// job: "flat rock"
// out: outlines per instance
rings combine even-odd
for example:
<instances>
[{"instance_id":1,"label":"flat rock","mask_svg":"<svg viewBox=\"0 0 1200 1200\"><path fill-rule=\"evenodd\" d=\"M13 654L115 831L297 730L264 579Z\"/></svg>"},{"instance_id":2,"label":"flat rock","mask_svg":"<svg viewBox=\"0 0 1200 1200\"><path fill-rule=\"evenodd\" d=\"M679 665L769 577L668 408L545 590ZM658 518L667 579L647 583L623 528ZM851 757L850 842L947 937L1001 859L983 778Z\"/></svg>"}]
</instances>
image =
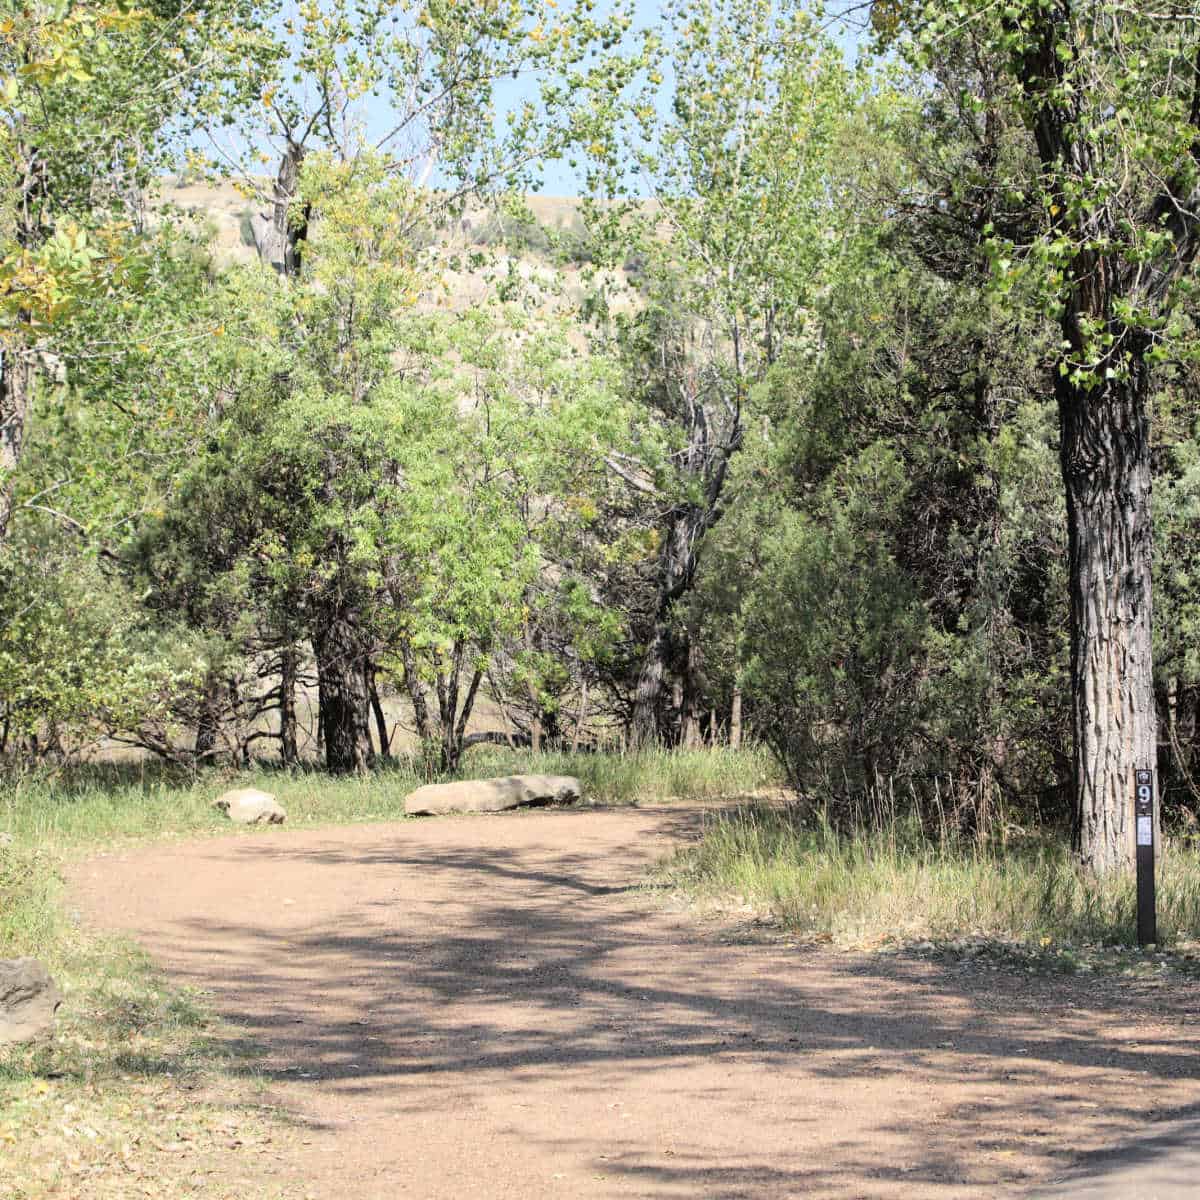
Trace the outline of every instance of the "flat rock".
<instances>
[{"instance_id":1,"label":"flat rock","mask_svg":"<svg viewBox=\"0 0 1200 1200\"><path fill-rule=\"evenodd\" d=\"M440 815L450 813L485 813L502 811L522 806L557 803L567 803L579 800L582 794L579 780L573 777L546 775L516 775L482 780L468 780L426 785L409 794L405 800L406 815Z\"/></svg>"},{"instance_id":2,"label":"flat rock","mask_svg":"<svg viewBox=\"0 0 1200 1200\"><path fill-rule=\"evenodd\" d=\"M246 824L269 823L275 824L285 822L286 813L276 800L275 795L253 788L230 790L213 801L213 806L222 811L233 821Z\"/></svg>"},{"instance_id":3,"label":"flat rock","mask_svg":"<svg viewBox=\"0 0 1200 1200\"><path fill-rule=\"evenodd\" d=\"M61 1003L62 997L54 981L42 963L34 957L0 960L0 1044L32 1041L50 1034L53 1029L55 1012Z\"/></svg>"}]
</instances>

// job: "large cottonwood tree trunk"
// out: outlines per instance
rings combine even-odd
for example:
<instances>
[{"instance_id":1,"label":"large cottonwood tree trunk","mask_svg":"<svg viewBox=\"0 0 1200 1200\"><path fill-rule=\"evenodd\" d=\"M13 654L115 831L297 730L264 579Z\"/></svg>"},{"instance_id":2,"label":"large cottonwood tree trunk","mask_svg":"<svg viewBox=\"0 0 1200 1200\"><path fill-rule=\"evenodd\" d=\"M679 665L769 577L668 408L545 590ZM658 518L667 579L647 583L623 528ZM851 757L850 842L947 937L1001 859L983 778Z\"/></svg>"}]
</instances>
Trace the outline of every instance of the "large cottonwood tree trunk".
<instances>
[{"instance_id":1,"label":"large cottonwood tree trunk","mask_svg":"<svg viewBox=\"0 0 1200 1200\"><path fill-rule=\"evenodd\" d=\"M1064 351L1056 384L1061 434L1060 450L1068 513L1074 788L1077 846L1083 865L1096 874L1131 869L1135 853L1131 812L1135 768L1155 768L1157 751L1151 634L1150 416L1152 335L1178 303L1175 283L1192 272L1200 242L1200 63L1195 14L1144 13L1140 22L1115 5L1077 6L1060 0L1044 6L1022 35L1025 49L1015 60L1043 171L1055 244L1071 248L1062 268L1061 319ZM1155 38L1159 49L1173 46L1161 84L1163 94L1189 100L1171 124L1169 137L1140 110L1118 124L1097 97L1111 95L1112 71L1121 72L1122 57L1137 58ZM1151 149L1176 162L1145 176L1129 169L1130 160L1155 161ZM1115 180L1114 191L1097 196L1094 180ZM1105 31L1104 50L1092 51L1098 27ZM1147 138L1144 155L1130 152L1139 137Z\"/></svg>"},{"instance_id":2,"label":"large cottonwood tree trunk","mask_svg":"<svg viewBox=\"0 0 1200 1200\"><path fill-rule=\"evenodd\" d=\"M1058 389L1062 437L1061 458L1068 512L1076 845L1083 862L1098 874L1126 867L1134 860L1132 805L1135 769L1155 767L1157 752L1151 640L1151 477L1148 380L1145 365L1137 366L1128 380L1111 381L1095 391L1083 392L1063 379Z\"/></svg>"}]
</instances>

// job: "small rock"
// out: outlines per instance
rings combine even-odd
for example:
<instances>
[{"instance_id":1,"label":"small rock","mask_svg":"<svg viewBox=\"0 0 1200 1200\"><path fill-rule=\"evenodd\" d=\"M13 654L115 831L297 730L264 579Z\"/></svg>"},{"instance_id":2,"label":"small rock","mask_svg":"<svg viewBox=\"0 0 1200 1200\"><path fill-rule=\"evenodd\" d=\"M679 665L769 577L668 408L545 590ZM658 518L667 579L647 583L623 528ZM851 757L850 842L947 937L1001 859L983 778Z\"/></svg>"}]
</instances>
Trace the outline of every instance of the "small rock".
<instances>
[{"instance_id":1,"label":"small rock","mask_svg":"<svg viewBox=\"0 0 1200 1200\"><path fill-rule=\"evenodd\" d=\"M246 824L269 823L283 823L286 818L286 813L276 800L273 794L251 788L230 790L214 800L213 806L222 811L233 821Z\"/></svg>"},{"instance_id":2,"label":"small rock","mask_svg":"<svg viewBox=\"0 0 1200 1200\"><path fill-rule=\"evenodd\" d=\"M52 1033L55 1013L62 1000L61 994L45 967L39 960L29 957L0 961L0 1044L32 1041Z\"/></svg>"},{"instance_id":3,"label":"small rock","mask_svg":"<svg viewBox=\"0 0 1200 1200\"><path fill-rule=\"evenodd\" d=\"M12 834L8 832L0 832L0 848L12 846L14 843L14 838Z\"/></svg>"}]
</instances>

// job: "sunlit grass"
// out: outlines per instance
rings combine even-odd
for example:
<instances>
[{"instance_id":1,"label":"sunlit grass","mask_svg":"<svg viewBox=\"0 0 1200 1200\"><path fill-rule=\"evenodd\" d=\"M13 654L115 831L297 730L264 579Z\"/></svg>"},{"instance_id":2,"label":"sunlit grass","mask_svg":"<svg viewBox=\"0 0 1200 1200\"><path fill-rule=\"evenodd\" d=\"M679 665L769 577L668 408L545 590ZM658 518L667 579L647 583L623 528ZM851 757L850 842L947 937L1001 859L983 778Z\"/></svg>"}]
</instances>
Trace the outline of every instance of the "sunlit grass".
<instances>
[{"instance_id":1,"label":"sunlit grass","mask_svg":"<svg viewBox=\"0 0 1200 1200\"><path fill-rule=\"evenodd\" d=\"M536 755L528 751L511 751L496 747L477 748L465 762L465 775L497 775L526 772L573 775L580 779L585 799L599 804L660 803L676 800L706 801L747 797L764 788L778 786L782 776L767 750L755 747L734 751L722 748L707 750L651 750L627 753L608 752L584 753L548 752Z\"/></svg>"},{"instance_id":2,"label":"sunlit grass","mask_svg":"<svg viewBox=\"0 0 1200 1200\"><path fill-rule=\"evenodd\" d=\"M1136 894L1131 874L1095 881L1077 867L1065 842L1050 834L1016 844L979 845L975 840L930 837L900 820L882 829L842 835L816 819L803 819L789 810L752 806L711 818L700 842L679 852L664 868L669 880L697 898L733 897L770 912L788 928L853 945L876 945L894 941L972 937L1000 939L1042 948L1060 944L1131 945L1135 936ZM1200 855L1180 845L1168 846L1158 870L1158 923L1160 943L1167 945L1200 937Z\"/></svg>"},{"instance_id":3,"label":"sunlit grass","mask_svg":"<svg viewBox=\"0 0 1200 1200\"><path fill-rule=\"evenodd\" d=\"M0 844L0 957L36 956L46 964L64 996L52 1037L33 1044L0 1046L0 1195L6 1200L85 1196L92 1200L122 1200L129 1196L226 1196L225 1179L209 1188L202 1175L217 1149L236 1177L255 1179L262 1147L286 1135L286 1121L263 1103L256 1075L210 1013L202 997L167 984L145 955L123 940L91 933L75 922L65 908L57 854L45 848ZM258 1181L245 1194L274 1195Z\"/></svg>"},{"instance_id":4,"label":"sunlit grass","mask_svg":"<svg viewBox=\"0 0 1200 1200\"><path fill-rule=\"evenodd\" d=\"M31 776L0 790L0 832L10 833L19 844L69 850L120 840L231 832L229 822L212 808L212 799L232 787L257 787L275 794L287 813L287 827L402 818L405 796L419 785L440 778L424 769L421 761L403 756L364 776L332 776L317 770L288 771L264 767L242 772L215 769L194 774L169 770L154 763L86 766L58 776ZM482 746L467 753L460 776L481 777L524 772L570 774L580 778L585 800L602 805L745 797L779 780L770 756L763 750L648 751L640 753L541 753Z\"/></svg>"}]
</instances>

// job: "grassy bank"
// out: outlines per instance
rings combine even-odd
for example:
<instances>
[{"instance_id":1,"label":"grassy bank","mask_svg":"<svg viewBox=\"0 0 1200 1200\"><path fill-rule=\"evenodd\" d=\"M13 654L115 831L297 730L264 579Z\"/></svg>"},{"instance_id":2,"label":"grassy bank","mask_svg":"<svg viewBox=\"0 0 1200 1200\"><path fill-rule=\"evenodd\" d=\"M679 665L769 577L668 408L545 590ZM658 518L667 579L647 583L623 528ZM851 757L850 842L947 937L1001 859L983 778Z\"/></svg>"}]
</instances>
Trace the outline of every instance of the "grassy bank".
<instances>
[{"instance_id":1,"label":"grassy bank","mask_svg":"<svg viewBox=\"0 0 1200 1200\"><path fill-rule=\"evenodd\" d=\"M231 1178L246 1188L240 1194L272 1197L283 1195L263 1183L261 1152L291 1136L286 1121L264 1104L261 1086L242 1046L212 1018L200 996L168 985L146 956L125 941L83 931L66 910L57 857L48 849L0 844L0 958L31 954L44 960L64 995L52 1041L0 1048L0 1200L78 1199L123 1200L127 1197L226 1196ZM223 1165L219 1183L213 1173L218 1155Z\"/></svg>"},{"instance_id":2,"label":"grassy bank","mask_svg":"<svg viewBox=\"0 0 1200 1200\"><path fill-rule=\"evenodd\" d=\"M0 833L10 833L18 843L61 851L84 850L107 841L229 831L228 823L211 809L211 800L230 787L258 787L276 794L288 815L288 826L344 823L402 818L404 797L414 788L434 779L409 758L400 758L365 776L333 777L316 770L290 772L263 767L238 773L218 769L192 775L166 769L154 763L84 766L59 776L32 776L0 791ZM461 774L469 778L524 772L571 774L580 778L586 800L602 804L651 803L743 797L777 784L778 776L769 755L763 750L653 751L641 753L537 754L482 746L468 753Z\"/></svg>"},{"instance_id":3,"label":"grassy bank","mask_svg":"<svg viewBox=\"0 0 1200 1200\"><path fill-rule=\"evenodd\" d=\"M789 928L849 946L868 947L925 940L988 939L1070 957L1071 947L1132 945L1134 937L1136 903L1132 877L1093 882L1076 868L1065 845L1049 837L1037 844L984 847L953 839L931 841L903 825L849 837L780 809L752 805L731 814L713 816L701 841L677 854L664 868L667 880L699 901L733 901L769 912ZM1158 883L1159 935L1164 946L1190 942L1200 936L1200 855L1172 846L1160 864Z\"/></svg>"}]
</instances>

